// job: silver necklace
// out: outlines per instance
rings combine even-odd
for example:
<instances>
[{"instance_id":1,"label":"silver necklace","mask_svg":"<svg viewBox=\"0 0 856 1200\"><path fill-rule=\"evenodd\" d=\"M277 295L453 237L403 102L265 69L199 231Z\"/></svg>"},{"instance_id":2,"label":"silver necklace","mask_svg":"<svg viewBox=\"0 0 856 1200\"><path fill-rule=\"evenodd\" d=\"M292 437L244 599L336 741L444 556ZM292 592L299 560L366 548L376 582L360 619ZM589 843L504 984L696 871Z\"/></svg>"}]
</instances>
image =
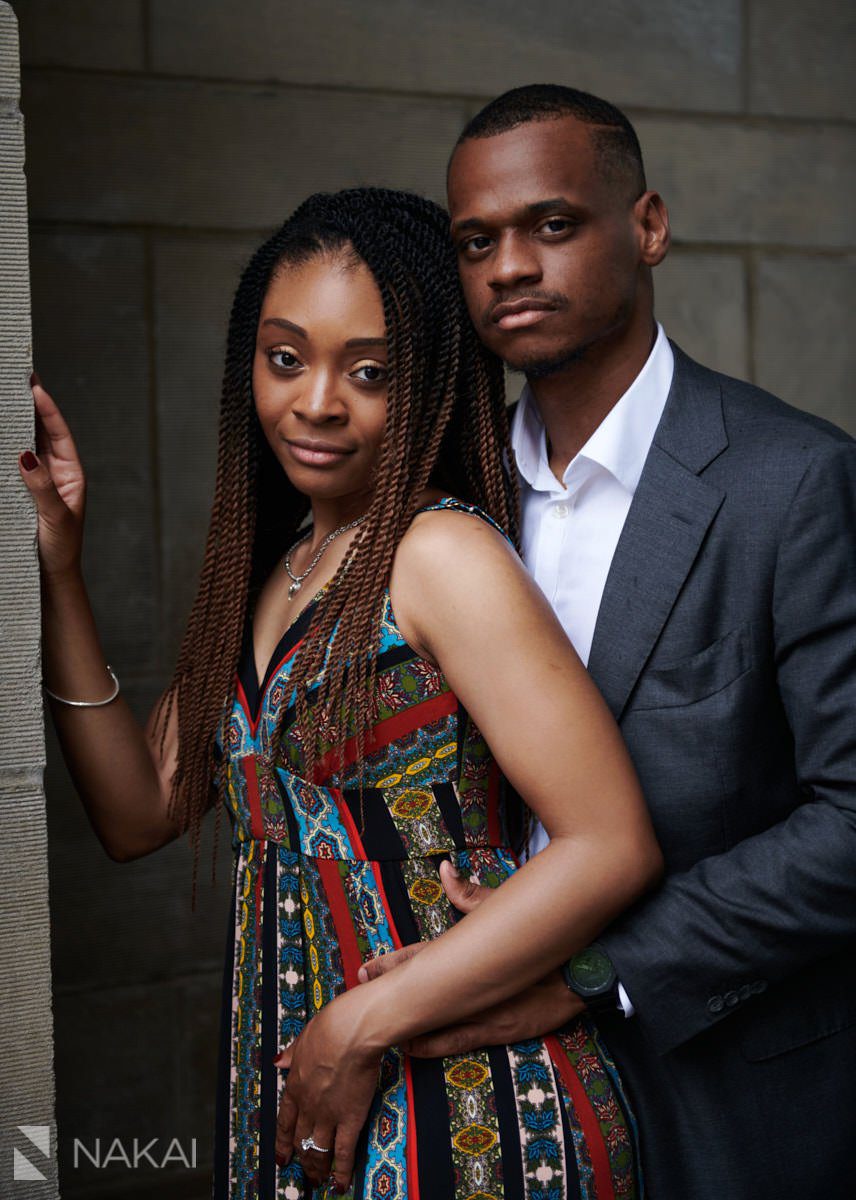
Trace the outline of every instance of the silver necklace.
<instances>
[{"instance_id":1,"label":"silver necklace","mask_svg":"<svg viewBox=\"0 0 856 1200\"><path fill-rule=\"evenodd\" d=\"M310 538L312 533L311 529L286 552L283 561L284 568L292 582L288 592L288 597L290 601L300 589L303 583L318 563L327 547L334 539L343 533L356 527L366 520L367 514L366 514L334 530L324 538L311 562L304 572L299 575L294 574L291 567L291 554L304 542Z\"/></svg>"}]
</instances>

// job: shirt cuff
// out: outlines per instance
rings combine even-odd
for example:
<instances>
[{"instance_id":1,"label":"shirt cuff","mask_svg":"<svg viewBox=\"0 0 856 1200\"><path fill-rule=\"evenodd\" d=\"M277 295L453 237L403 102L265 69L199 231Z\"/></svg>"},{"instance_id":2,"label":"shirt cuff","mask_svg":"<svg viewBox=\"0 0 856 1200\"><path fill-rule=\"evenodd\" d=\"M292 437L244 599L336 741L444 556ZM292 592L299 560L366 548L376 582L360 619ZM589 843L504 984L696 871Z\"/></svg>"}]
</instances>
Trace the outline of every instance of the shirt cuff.
<instances>
[{"instance_id":1,"label":"shirt cuff","mask_svg":"<svg viewBox=\"0 0 856 1200\"><path fill-rule=\"evenodd\" d=\"M632 1017L635 1013L635 1008L630 999L623 985L619 981L617 986L619 1005L626 1018Z\"/></svg>"}]
</instances>

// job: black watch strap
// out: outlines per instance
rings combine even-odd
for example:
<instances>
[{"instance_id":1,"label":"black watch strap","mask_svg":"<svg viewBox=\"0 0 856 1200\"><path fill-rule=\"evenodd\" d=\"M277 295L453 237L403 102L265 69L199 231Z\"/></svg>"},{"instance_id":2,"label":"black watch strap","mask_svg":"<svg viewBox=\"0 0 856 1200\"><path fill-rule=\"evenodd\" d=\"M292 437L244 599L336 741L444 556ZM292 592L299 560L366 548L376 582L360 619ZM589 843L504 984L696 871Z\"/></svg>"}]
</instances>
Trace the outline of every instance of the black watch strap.
<instances>
[{"instance_id":1,"label":"black watch strap","mask_svg":"<svg viewBox=\"0 0 856 1200\"><path fill-rule=\"evenodd\" d=\"M594 1012L607 1011L614 1011L620 1007L617 973L611 959L605 949L599 944L595 942L573 956L562 968L562 974L567 987L585 1001L587 1007Z\"/></svg>"}]
</instances>

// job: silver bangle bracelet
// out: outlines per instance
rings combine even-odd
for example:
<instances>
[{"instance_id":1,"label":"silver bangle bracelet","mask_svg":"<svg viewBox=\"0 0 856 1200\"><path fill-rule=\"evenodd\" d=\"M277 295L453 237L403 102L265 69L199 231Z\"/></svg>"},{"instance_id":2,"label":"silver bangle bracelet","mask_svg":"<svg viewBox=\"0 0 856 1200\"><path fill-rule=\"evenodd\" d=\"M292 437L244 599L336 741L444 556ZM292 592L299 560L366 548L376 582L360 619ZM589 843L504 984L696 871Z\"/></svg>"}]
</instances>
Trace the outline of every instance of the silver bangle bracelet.
<instances>
[{"instance_id":1,"label":"silver bangle bracelet","mask_svg":"<svg viewBox=\"0 0 856 1200\"><path fill-rule=\"evenodd\" d=\"M114 700L119 693L120 687L118 679L111 666L107 663L106 668L114 682L114 689L110 696L102 700L94 701L71 700L60 696L53 692L43 684L43 689L49 696L62 703L70 706L81 707L96 707L105 705Z\"/></svg>"}]
</instances>

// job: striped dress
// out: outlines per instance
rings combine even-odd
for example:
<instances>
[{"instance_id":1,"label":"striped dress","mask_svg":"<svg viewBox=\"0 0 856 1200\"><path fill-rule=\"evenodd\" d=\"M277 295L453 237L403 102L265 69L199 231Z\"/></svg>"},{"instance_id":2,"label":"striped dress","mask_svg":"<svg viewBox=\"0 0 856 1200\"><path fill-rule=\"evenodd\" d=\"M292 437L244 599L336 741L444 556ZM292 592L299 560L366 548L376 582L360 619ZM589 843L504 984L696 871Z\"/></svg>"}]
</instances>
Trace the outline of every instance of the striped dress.
<instances>
[{"instance_id":1,"label":"striped dress","mask_svg":"<svg viewBox=\"0 0 856 1200\"><path fill-rule=\"evenodd\" d=\"M352 761L337 776L322 757L313 784L302 778L299 741L289 733L290 707L280 745L270 745L278 709L291 704L290 665L311 621L314 601L284 634L261 681L257 680L249 618L234 694L218 731L219 768L226 772L234 863L234 889L224 979L213 1197L217 1200L320 1200L328 1189L307 1186L296 1160L280 1170L274 1156L276 1114L285 1076L271 1060L328 1001L357 984L357 968L369 957L439 935L457 919L438 881L438 863L445 857L486 886L498 886L517 866L506 836L500 775L488 747L438 670L411 650L396 624L386 592L377 667L376 710L366 756L362 808ZM542 1038L441 1059L418 1060L392 1046L383 1059L377 1092L361 1139L351 1195L355 1200L615 1200L641 1196L633 1119L616 1073L592 1022L584 1017ZM481 511L447 498L434 507L459 507L490 521Z\"/></svg>"}]
</instances>

